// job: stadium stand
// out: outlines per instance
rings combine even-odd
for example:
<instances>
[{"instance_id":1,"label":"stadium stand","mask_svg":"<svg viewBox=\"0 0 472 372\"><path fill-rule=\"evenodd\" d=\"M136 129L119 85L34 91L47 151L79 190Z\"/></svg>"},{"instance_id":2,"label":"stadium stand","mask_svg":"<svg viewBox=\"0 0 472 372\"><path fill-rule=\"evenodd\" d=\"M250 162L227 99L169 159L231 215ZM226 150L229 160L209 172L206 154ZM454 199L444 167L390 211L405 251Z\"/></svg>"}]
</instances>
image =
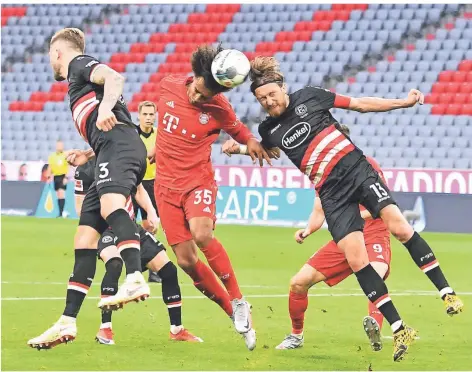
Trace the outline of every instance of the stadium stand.
<instances>
[{"instance_id":1,"label":"stadium stand","mask_svg":"<svg viewBox=\"0 0 472 372\"><path fill-rule=\"evenodd\" d=\"M295 91L306 85L322 86L340 93L356 96L375 95L390 98L403 97L411 87L416 87L426 94L426 104L409 110L399 110L388 113L362 114L333 109L334 115L342 122L351 125L352 138L367 154L375 156L383 167L472 168L472 14L466 6L454 4L285 4L211 4L144 5L20 5L2 7L2 157L6 160L45 160L57 139L61 138L69 148L84 148L84 144L72 125L66 96L67 84L53 82L47 54L47 42L56 29L67 26L81 27L87 34L87 52L124 74L127 79L124 94L131 110L135 112L141 99L156 100L156 89L162 77L169 73L190 73L189 57L196 44L222 42L224 47L242 50L250 57L257 55L274 55L280 60L290 88ZM242 85L227 94L238 115L257 133L257 122L263 117L259 105L248 91L248 85ZM215 144L214 162L238 165L251 162L247 157L224 157ZM290 165L288 158L282 157L281 164Z\"/></svg>"}]
</instances>

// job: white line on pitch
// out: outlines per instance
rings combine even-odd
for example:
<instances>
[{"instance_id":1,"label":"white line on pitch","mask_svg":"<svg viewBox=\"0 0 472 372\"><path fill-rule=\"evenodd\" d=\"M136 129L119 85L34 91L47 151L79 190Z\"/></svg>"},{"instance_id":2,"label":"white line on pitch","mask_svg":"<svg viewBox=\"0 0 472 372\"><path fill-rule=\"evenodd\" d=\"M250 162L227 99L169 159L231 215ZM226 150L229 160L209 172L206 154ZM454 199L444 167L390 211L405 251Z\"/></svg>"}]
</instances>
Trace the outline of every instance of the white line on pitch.
<instances>
[{"instance_id":1,"label":"white line on pitch","mask_svg":"<svg viewBox=\"0 0 472 372\"><path fill-rule=\"evenodd\" d=\"M19 282L13 281L1 281L0 284L15 285L58 285L67 286L67 282L37 282L17 281ZM275 285L274 286L268 285L245 285L243 284L239 286L242 288L275 288L279 289L283 288L287 288L287 286ZM322 290L341 290L358 291L362 290L358 288L347 288L325 287L317 287L317 290L321 289ZM191 287L195 285L186 283L181 283L180 286ZM94 282L91 286L99 286L102 285L98 282ZM159 283L152 283L152 285L161 284Z\"/></svg>"},{"instance_id":2,"label":"white line on pitch","mask_svg":"<svg viewBox=\"0 0 472 372\"><path fill-rule=\"evenodd\" d=\"M30 301L53 300L65 300L65 297L8 297L0 299L3 301ZM330 294L324 293L322 294L317 293L313 294L309 294L309 297L361 297L366 296L362 293L342 293ZM427 296L436 295L436 292L432 293L428 292L401 292L395 293L395 296ZM286 294L261 294L257 295L246 295L245 298L284 298L289 296ZM190 299L204 299L208 297L203 296L183 296L183 300ZM457 295L463 295L467 296L472 295L472 292L458 292ZM86 297L86 299L91 300L99 300L101 297ZM161 300L160 295L155 297L150 297L150 299L157 299Z\"/></svg>"}]
</instances>

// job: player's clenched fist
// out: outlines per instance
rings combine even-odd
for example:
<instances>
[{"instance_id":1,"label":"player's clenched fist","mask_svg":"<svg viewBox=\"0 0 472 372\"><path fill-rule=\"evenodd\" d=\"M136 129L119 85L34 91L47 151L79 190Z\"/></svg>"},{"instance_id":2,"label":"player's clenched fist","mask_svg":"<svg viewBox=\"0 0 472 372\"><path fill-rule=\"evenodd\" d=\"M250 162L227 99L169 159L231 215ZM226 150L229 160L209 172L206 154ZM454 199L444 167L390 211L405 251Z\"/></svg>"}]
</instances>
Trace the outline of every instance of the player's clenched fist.
<instances>
[{"instance_id":1,"label":"player's clenched fist","mask_svg":"<svg viewBox=\"0 0 472 372\"><path fill-rule=\"evenodd\" d=\"M75 149L66 152L66 161L72 166L79 166L84 164L88 161L89 157L87 156L86 152L82 150Z\"/></svg>"},{"instance_id":2,"label":"player's clenched fist","mask_svg":"<svg viewBox=\"0 0 472 372\"><path fill-rule=\"evenodd\" d=\"M151 211L147 211L147 218L143 223L143 228L152 234L156 234L158 230L159 223L159 219L155 210L153 208Z\"/></svg>"},{"instance_id":3,"label":"player's clenched fist","mask_svg":"<svg viewBox=\"0 0 472 372\"><path fill-rule=\"evenodd\" d=\"M96 124L98 129L106 132L110 130L117 124L117 120L115 115L112 111L108 109L104 109L100 107L98 111L97 123Z\"/></svg>"},{"instance_id":4,"label":"player's clenched fist","mask_svg":"<svg viewBox=\"0 0 472 372\"><path fill-rule=\"evenodd\" d=\"M419 91L420 90L415 89L411 89L405 101L405 107L412 107L416 105L416 103L420 104L421 106L424 102L424 94Z\"/></svg>"},{"instance_id":5,"label":"player's clenched fist","mask_svg":"<svg viewBox=\"0 0 472 372\"><path fill-rule=\"evenodd\" d=\"M296 231L295 235L295 239L297 243L302 244L303 244L304 241L309 235L305 229L300 229Z\"/></svg>"}]
</instances>

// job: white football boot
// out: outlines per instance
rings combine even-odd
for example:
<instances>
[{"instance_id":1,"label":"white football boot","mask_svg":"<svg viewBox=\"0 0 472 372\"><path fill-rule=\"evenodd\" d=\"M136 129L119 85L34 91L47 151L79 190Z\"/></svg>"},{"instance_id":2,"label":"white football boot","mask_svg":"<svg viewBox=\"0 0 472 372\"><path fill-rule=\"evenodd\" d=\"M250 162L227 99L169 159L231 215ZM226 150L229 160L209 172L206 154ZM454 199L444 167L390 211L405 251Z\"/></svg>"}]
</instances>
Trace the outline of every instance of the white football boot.
<instances>
[{"instance_id":1,"label":"white football boot","mask_svg":"<svg viewBox=\"0 0 472 372\"><path fill-rule=\"evenodd\" d=\"M250 331L252 327L251 312L251 307L249 303L243 299L234 299L231 301L233 312L232 318L236 331L241 334L246 333Z\"/></svg>"},{"instance_id":2,"label":"white football boot","mask_svg":"<svg viewBox=\"0 0 472 372\"><path fill-rule=\"evenodd\" d=\"M300 348L303 347L304 341L303 333L302 335L295 335L291 334L287 336L286 336L284 340L277 346L276 345L276 349L280 350L284 350Z\"/></svg>"},{"instance_id":3,"label":"white football boot","mask_svg":"<svg viewBox=\"0 0 472 372\"><path fill-rule=\"evenodd\" d=\"M53 326L37 337L30 339L27 343L30 347L35 348L39 350L44 349L50 349L60 344L65 343L72 342L76 338L77 334L77 330L76 321L66 320L62 318L53 325Z\"/></svg>"},{"instance_id":4,"label":"white football boot","mask_svg":"<svg viewBox=\"0 0 472 372\"><path fill-rule=\"evenodd\" d=\"M124 283L120 287L115 295L103 298L99 301L98 307L106 311L113 310L117 310L121 308L126 304L132 301L138 302L143 301L149 297L150 293L150 288L141 272L137 271L127 275Z\"/></svg>"},{"instance_id":5,"label":"white football boot","mask_svg":"<svg viewBox=\"0 0 472 372\"><path fill-rule=\"evenodd\" d=\"M256 331L252 328L247 332L242 334L243 337L245 341L245 343L249 351L251 351L255 349L256 345L256 339L257 341L256 335Z\"/></svg>"}]
</instances>

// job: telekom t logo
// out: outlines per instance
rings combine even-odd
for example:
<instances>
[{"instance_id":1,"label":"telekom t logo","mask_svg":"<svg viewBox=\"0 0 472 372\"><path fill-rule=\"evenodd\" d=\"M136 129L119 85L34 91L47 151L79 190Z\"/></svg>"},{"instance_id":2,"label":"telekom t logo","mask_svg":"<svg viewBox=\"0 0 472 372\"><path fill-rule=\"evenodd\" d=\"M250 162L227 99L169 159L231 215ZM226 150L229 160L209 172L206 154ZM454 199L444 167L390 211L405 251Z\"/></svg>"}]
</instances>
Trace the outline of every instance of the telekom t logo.
<instances>
[{"instance_id":1,"label":"telekom t logo","mask_svg":"<svg viewBox=\"0 0 472 372\"><path fill-rule=\"evenodd\" d=\"M179 124L179 118L170 114L166 112L163 118L163 123L165 126L164 130L170 133L173 133L172 129L174 129L175 130Z\"/></svg>"}]
</instances>

